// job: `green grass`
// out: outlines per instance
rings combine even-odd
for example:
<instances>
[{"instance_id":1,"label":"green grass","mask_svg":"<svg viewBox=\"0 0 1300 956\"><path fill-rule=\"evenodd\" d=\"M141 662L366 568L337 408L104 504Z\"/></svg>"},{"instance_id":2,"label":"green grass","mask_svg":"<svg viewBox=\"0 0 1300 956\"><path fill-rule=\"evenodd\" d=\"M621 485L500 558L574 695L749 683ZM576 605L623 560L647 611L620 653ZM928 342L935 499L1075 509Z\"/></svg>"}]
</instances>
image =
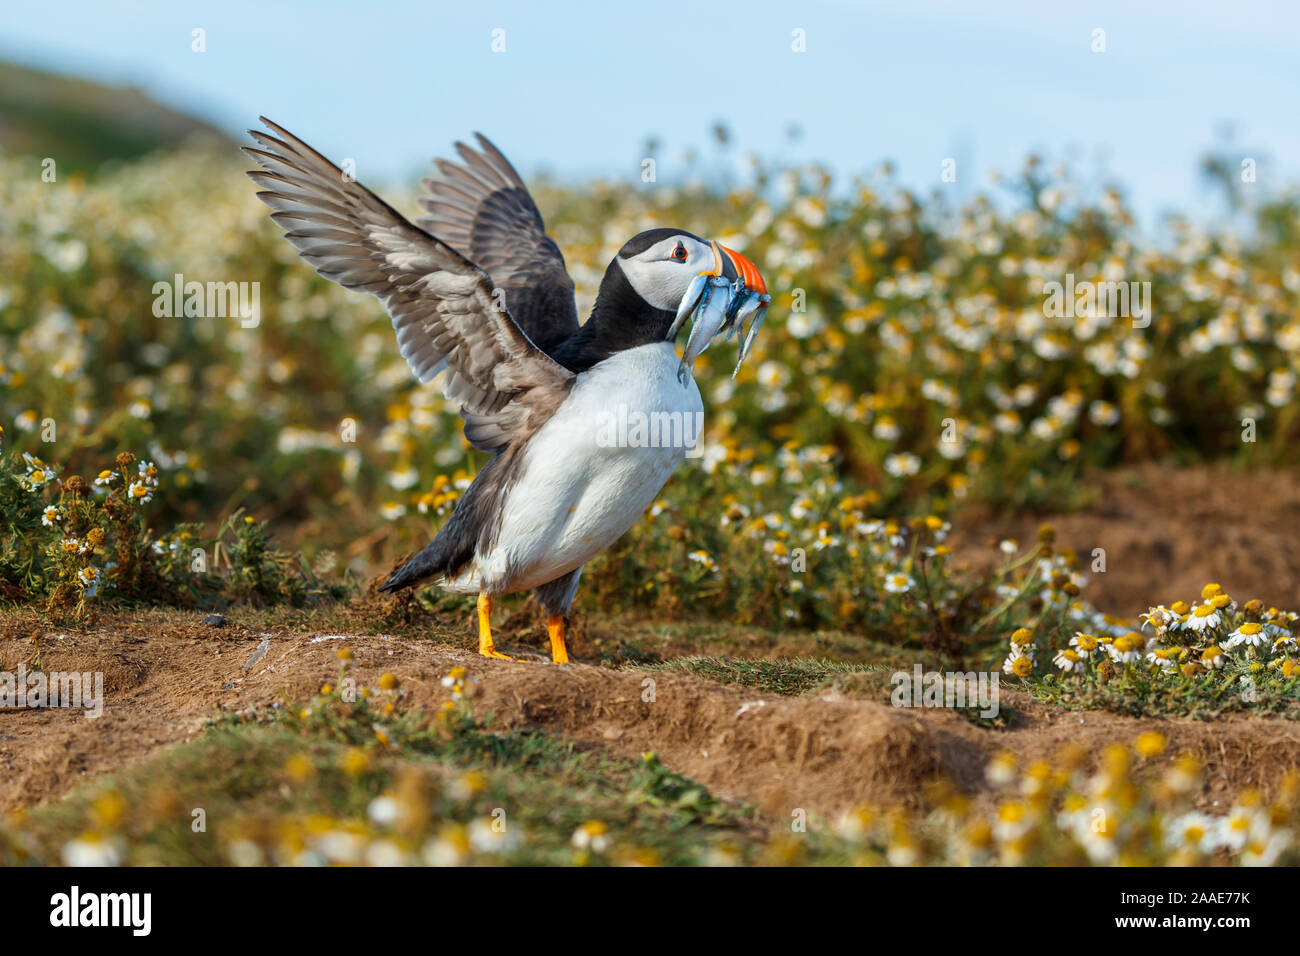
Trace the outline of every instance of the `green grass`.
<instances>
[{"instance_id":1,"label":"green grass","mask_svg":"<svg viewBox=\"0 0 1300 956\"><path fill-rule=\"evenodd\" d=\"M698 618L650 623L641 615L603 615L593 618L588 628L602 663L614 667L664 664L683 657L743 658L794 661L832 660L850 667L910 667L915 663L931 664L943 662L940 656L899 639L891 641L847 630L831 629L775 628L754 624L738 624Z\"/></svg>"},{"instance_id":2,"label":"green grass","mask_svg":"<svg viewBox=\"0 0 1300 956\"><path fill-rule=\"evenodd\" d=\"M899 663L853 664L822 659L805 658L776 660L697 656L678 658L653 665L644 666L640 669L693 674L720 683L742 686L782 696L817 696L831 690L846 697L888 702L893 690L892 675L899 669L908 669L911 665ZM955 712L979 726L991 728L1004 727L1015 720L1015 710L1003 704L995 718L982 717L978 707L953 708Z\"/></svg>"},{"instance_id":3,"label":"green grass","mask_svg":"<svg viewBox=\"0 0 1300 956\"><path fill-rule=\"evenodd\" d=\"M838 676L875 672L881 673L887 682L889 669L884 665L864 665L812 659L774 660L698 656L678 658L645 668L670 672L690 673L716 682L752 688L784 696L799 696L824 688Z\"/></svg>"},{"instance_id":4,"label":"green grass","mask_svg":"<svg viewBox=\"0 0 1300 956\"><path fill-rule=\"evenodd\" d=\"M1293 680L1283 680L1265 672L1256 677L1253 700L1249 699L1238 675L1209 674L1189 679L1152 680L1120 678L1105 682L1087 682L1050 675L1025 681L1017 685L1035 699L1071 710L1104 710L1121 715L1151 717L1182 717L1211 720L1228 713L1271 714L1300 720L1300 689Z\"/></svg>"},{"instance_id":5,"label":"green grass","mask_svg":"<svg viewBox=\"0 0 1300 956\"><path fill-rule=\"evenodd\" d=\"M801 862L845 862L850 847L827 835L806 834L792 849L753 808L718 800L700 783L666 769L652 754L634 762L583 749L557 737L520 731L497 733L463 715L450 722L429 721L423 714L407 714L386 724L390 745L376 744L372 710L363 704L344 716L316 699L310 720L299 719L296 708L278 708L274 714L224 720L196 739L146 763L80 788L65 800L37 808L0 831L0 863L58 863L64 845L89 833L117 842L124 862L142 865L207 865L231 863L237 847L259 846L268 862L326 832L354 834L364 845L397 845L418 858L430 844L453 844L498 819L522 839L505 849L490 852L471 847L462 862L523 864L765 862L773 853L783 861L793 853ZM367 819L373 801L386 793L419 810L418 823L386 826ZM601 821L609 844L602 852L580 851L571 843L575 831L589 821ZM198 808L206 815L206 831L191 828Z\"/></svg>"}]
</instances>

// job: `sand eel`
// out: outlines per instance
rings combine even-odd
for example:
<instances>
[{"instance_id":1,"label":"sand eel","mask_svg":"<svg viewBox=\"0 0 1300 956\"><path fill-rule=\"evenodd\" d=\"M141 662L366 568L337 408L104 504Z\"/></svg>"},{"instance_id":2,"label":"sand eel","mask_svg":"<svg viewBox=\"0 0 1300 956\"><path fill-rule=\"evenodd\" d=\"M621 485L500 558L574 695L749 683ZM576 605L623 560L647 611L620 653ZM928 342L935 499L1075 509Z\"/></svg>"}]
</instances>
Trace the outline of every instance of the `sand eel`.
<instances>
[{"instance_id":1,"label":"sand eel","mask_svg":"<svg viewBox=\"0 0 1300 956\"><path fill-rule=\"evenodd\" d=\"M759 311L749 341L767 307L766 285L754 264L736 252L680 229L656 228L625 243L605 272L591 316L579 326L572 280L528 190L506 158L481 135L476 149L457 143L461 164L437 160L441 179L425 181L424 214L413 224L302 141L263 117L272 134L249 130L258 146L245 149L263 168L249 173L286 237L323 277L380 297L391 317L401 353L422 383L445 371L444 394L460 407L466 437L474 447L492 454L433 541L396 572L381 589L389 592L427 581L451 592L478 595L480 654L505 658L493 645L490 622L493 597L531 589L546 612L554 663L568 663L563 631L584 564L624 534L651 503L688 450L686 441L658 442L655 447L613 447L599 430L618 408L695 423L702 418L701 392L673 348L688 293L702 300L705 286L731 296L700 308L707 326L687 348L692 361L716 333Z\"/></svg>"}]
</instances>

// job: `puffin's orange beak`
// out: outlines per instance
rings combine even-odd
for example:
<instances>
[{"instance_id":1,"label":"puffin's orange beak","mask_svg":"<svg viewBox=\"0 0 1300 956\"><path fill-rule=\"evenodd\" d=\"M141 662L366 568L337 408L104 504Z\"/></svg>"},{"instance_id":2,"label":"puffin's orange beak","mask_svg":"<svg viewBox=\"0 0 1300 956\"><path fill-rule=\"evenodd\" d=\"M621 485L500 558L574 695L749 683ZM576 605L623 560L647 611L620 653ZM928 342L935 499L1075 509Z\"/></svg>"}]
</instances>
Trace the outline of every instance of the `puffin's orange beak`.
<instances>
[{"instance_id":1,"label":"puffin's orange beak","mask_svg":"<svg viewBox=\"0 0 1300 956\"><path fill-rule=\"evenodd\" d=\"M761 294L767 294L766 283L758 269L751 260L730 248L714 243L722 251L724 258L728 261L735 276L728 276L733 279L736 275L742 279L747 290ZM727 271L724 266L721 274L726 275Z\"/></svg>"}]
</instances>

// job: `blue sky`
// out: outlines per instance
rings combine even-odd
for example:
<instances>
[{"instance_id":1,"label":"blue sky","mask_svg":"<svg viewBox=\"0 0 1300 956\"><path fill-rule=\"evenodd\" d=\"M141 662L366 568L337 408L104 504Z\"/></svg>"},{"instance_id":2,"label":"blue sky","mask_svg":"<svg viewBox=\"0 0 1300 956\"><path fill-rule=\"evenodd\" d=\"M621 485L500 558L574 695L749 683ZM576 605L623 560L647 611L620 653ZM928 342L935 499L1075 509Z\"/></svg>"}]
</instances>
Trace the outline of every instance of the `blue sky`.
<instances>
[{"instance_id":1,"label":"blue sky","mask_svg":"<svg viewBox=\"0 0 1300 956\"><path fill-rule=\"evenodd\" d=\"M625 175L636 182L647 135L660 139L659 179L673 179L685 148L711 155L710 127L719 119L730 125L738 152L754 151L771 158L825 161L845 177L893 159L902 182L926 191L939 186L942 160L956 157L959 196L987 185L993 170L1015 171L1029 151L1071 161L1083 181L1123 183L1147 226L1166 208L1211 215L1219 208L1197 174L1196 160L1231 123L1236 152L1256 158L1261 191L1300 181L1300 3L1239 1L1218 3L866 2L815 0L707 4L680 0L629 3L415 2L99 2L8 4L0 30L0 58L137 86L237 133L265 112L335 158L354 157L360 179L377 183L415 175L428 160L477 128L493 138L525 175L543 169L564 177ZM191 52L193 28L206 30L206 53ZM1095 28L1105 30L1106 53L1090 51ZM492 52L493 29L505 30L505 53ZM791 51L795 29L805 30L806 53ZM793 122L804 132L796 143L784 135Z\"/></svg>"}]
</instances>

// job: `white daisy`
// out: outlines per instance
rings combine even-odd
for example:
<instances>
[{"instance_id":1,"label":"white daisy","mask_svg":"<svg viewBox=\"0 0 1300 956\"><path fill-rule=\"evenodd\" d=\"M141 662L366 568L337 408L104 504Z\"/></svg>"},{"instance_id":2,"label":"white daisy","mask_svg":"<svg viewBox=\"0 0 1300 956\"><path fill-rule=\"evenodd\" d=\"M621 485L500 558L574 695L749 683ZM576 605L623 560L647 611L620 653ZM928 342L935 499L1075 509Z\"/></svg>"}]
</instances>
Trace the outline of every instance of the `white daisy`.
<instances>
[{"instance_id":1,"label":"white daisy","mask_svg":"<svg viewBox=\"0 0 1300 956\"><path fill-rule=\"evenodd\" d=\"M117 866L121 861L121 853L117 841L94 835L89 835L69 841L63 846L61 852L62 859L65 864L72 867L100 867Z\"/></svg>"},{"instance_id":2,"label":"white daisy","mask_svg":"<svg viewBox=\"0 0 1300 956\"><path fill-rule=\"evenodd\" d=\"M152 501L153 489L148 484L141 480L137 480L130 485L128 489L128 499L139 504L144 504Z\"/></svg>"},{"instance_id":3,"label":"white daisy","mask_svg":"<svg viewBox=\"0 0 1300 956\"><path fill-rule=\"evenodd\" d=\"M1140 637L1132 632L1130 632L1116 638L1107 648L1113 660L1119 663L1135 663L1141 659L1141 647L1143 643Z\"/></svg>"},{"instance_id":4,"label":"white daisy","mask_svg":"<svg viewBox=\"0 0 1300 956\"><path fill-rule=\"evenodd\" d=\"M1229 634L1223 644L1224 648L1233 648L1243 644L1252 647L1259 647L1270 638L1263 626L1255 622L1246 622Z\"/></svg>"},{"instance_id":5,"label":"white daisy","mask_svg":"<svg viewBox=\"0 0 1300 956\"><path fill-rule=\"evenodd\" d=\"M1083 670L1084 662L1080 654L1076 651L1070 648L1066 648L1058 651L1053 661L1054 665L1066 673Z\"/></svg>"},{"instance_id":6,"label":"white daisy","mask_svg":"<svg viewBox=\"0 0 1300 956\"><path fill-rule=\"evenodd\" d=\"M1213 630L1221 625L1222 619L1217 609L1211 604L1206 603L1195 607L1189 617L1183 622L1182 627L1196 631Z\"/></svg>"},{"instance_id":7,"label":"white daisy","mask_svg":"<svg viewBox=\"0 0 1300 956\"><path fill-rule=\"evenodd\" d=\"M1032 673L1033 667L1032 658L1020 650L1019 646L1013 644L1011 652L1005 660L1002 668L1005 673L1011 676L1025 677Z\"/></svg>"},{"instance_id":8,"label":"white daisy","mask_svg":"<svg viewBox=\"0 0 1300 956\"><path fill-rule=\"evenodd\" d=\"M1236 852L1244 848L1252 834L1260 828L1258 810L1242 807L1234 807L1228 815L1217 821L1216 834L1218 844Z\"/></svg>"},{"instance_id":9,"label":"white daisy","mask_svg":"<svg viewBox=\"0 0 1300 956\"><path fill-rule=\"evenodd\" d=\"M877 421L873 429L873 434L876 438L887 441L896 440L901 434L901 430L897 424L891 419L887 417L883 417Z\"/></svg>"},{"instance_id":10,"label":"white daisy","mask_svg":"<svg viewBox=\"0 0 1300 956\"><path fill-rule=\"evenodd\" d=\"M40 459L27 453L23 453L22 458L28 470L23 478L23 483L29 491L36 491L54 478L54 471Z\"/></svg>"},{"instance_id":11,"label":"white daisy","mask_svg":"<svg viewBox=\"0 0 1300 956\"><path fill-rule=\"evenodd\" d=\"M1280 653L1284 651L1295 651L1300 648L1295 637L1283 630L1274 628L1270 625L1266 625L1264 630L1272 636L1275 632L1278 635L1273 645L1273 653Z\"/></svg>"},{"instance_id":12,"label":"white daisy","mask_svg":"<svg viewBox=\"0 0 1300 956\"><path fill-rule=\"evenodd\" d=\"M703 550L692 551L688 556L689 560L700 564L710 570L716 569L716 562L708 552Z\"/></svg>"},{"instance_id":13,"label":"white daisy","mask_svg":"<svg viewBox=\"0 0 1300 956\"><path fill-rule=\"evenodd\" d=\"M1174 819L1166 825L1164 837L1169 848L1193 850L1202 853L1212 852L1217 842L1217 824L1213 817L1197 811L1191 811Z\"/></svg>"},{"instance_id":14,"label":"white daisy","mask_svg":"<svg viewBox=\"0 0 1300 956\"><path fill-rule=\"evenodd\" d=\"M597 853L602 853L609 848L610 842L607 832L607 827L603 821L592 820L581 825L576 829L571 838L571 843L577 850L590 850Z\"/></svg>"},{"instance_id":15,"label":"white daisy","mask_svg":"<svg viewBox=\"0 0 1300 956\"><path fill-rule=\"evenodd\" d=\"M78 572L78 578L82 585L84 593L86 597L93 597L97 594L100 584L99 570L90 565Z\"/></svg>"},{"instance_id":16,"label":"white daisy","mask_svg":"<svg viewBox=\"0 0 1300 956\"><path fill-rule=\"evenodd\" d=\"M1080 657L1085 659L1090 658L1091 654L1097 651L1100 645L1098 639L1093 635L1082 632L1076 632L1075 636L1070 639L1070 645Z\"/></svg>"},{"instance_id":17,"label":"white daisy","mask_svg":"<svg viewBox=\"0 0 1300 956\"><path fill-rule=\"evenodd\" d=\"M884 586L885 590L890 593L905 593L911 589L915 584L914 580L906 575L900 573L897 573L886 576Z\"/></svg>"},{"instance_id":18,"label":"white daisy","mask_svg":"<svg viewBox=\"0 0 1300 956\"><path fill-rule=\"evenodd\" d=\"M885 469L891 476L900 477L915 475L920 470L921 462L919 457L909 452L890 455L886 458L884 464Z\"/></svg>"},{"instance_id":19,"label":"white daisy","mask_svg":"<svg viewBox=\"0 0 1300 956\"><path fill-rule=\"evenodd\" d=\"M1156 636L1162 636L1169 627L1177 622L1178 616L1162 605L1154 607L1150 607L1148 611L1140 616L1142 623L1142 629L1151 628Z\"/></svg>"},{"instance_id":20,"label":"white daisy","mask_svg":"<svg viewBox=\"0 0 1300 956\"><path fill-rule=\"evenodd\" d=\"M1291 844L1292 838L1289 832L1285 831L1272 832L1266 839L1251 839L1241 851L1241 861L1243 865L1252 866L1273 866L1279 857Z\"/></svg>"},{"instance_id":21,"label":"white daisy","mask_svg":"<svg viewBox=\"0 0 1300 956\"><path fill-rule=\"evenodd\" d=\"M1178 656L1177 650L1170 648L1157 648L1146 654L1146 660L1157 665L1162 669L1171 669L1177 664Z\"/></svg>"}]
</instances>

